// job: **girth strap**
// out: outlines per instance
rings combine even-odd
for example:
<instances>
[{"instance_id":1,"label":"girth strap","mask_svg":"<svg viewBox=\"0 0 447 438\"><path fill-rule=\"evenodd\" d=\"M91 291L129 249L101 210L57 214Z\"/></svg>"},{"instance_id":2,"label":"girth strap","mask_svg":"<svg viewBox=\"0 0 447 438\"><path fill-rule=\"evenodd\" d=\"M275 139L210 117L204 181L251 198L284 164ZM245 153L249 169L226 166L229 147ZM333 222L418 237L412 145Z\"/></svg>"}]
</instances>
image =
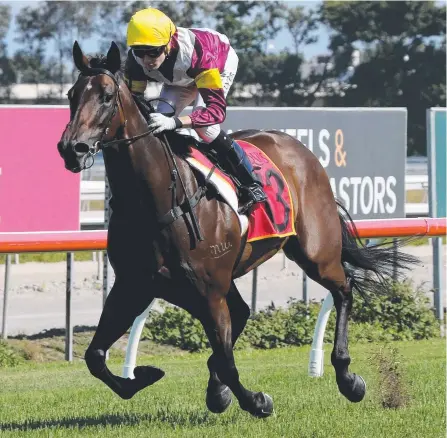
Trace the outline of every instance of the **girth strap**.
<instances>
[{"instance_id":1,"label":"girth strap","mask_svg":"<svg viewBox=\"0 0 447 438\"><path fill-rule=\"evenodd\" d=\"M182 216L189 212L190 212L190 208L194 208L205 195L208 187L207 187L210 180L217 166L213 166L206 178L203 186L199 187L192 197L186 200L180 205L176 206L160 218L159 217L159 222L162 227L168 226Z\"/></svg>"},{"instance_id":2,"label":"girth strap","mask_svg":"<svg viewBox=\"0 0 447 438\"><path fill-rule=\"evenodd\" d=\"M185 214L189 212L190 207L193 208L197 205L200 200L205 194L207 188L200 186L196 192L189 200L189 204L186 199L181 205L176 206L160 218L159 219L159 223L164 227L172 223Z\"/></svg>"}]
</instances>

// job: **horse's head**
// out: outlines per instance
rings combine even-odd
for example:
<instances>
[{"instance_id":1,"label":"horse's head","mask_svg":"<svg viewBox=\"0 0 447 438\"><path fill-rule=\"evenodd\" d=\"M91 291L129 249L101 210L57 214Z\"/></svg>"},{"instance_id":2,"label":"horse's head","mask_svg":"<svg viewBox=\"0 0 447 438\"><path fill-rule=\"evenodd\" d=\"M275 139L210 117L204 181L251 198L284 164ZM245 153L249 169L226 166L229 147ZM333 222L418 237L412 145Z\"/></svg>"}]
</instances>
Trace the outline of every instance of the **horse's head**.
<instances>
[{"instance_id":1,"label":"horse's head","mask_svg":"<svg viewBox=\"0 0 447 438\"><path fill-rule=\"evenodd\" d=\"M93 156L101 149L101 143L115 137L120 127L124 127L125 123L119 85L123 83L120 71L121 63L119 49L113 41L106 57L88 59L83 53L78 43L74 42L73 55L74 62L80 73L77 81L67 94L70 104L70 120L57 146L59 152L65 163L65 168L76 173L93 165Z\"/></svg>"}]
</instances>

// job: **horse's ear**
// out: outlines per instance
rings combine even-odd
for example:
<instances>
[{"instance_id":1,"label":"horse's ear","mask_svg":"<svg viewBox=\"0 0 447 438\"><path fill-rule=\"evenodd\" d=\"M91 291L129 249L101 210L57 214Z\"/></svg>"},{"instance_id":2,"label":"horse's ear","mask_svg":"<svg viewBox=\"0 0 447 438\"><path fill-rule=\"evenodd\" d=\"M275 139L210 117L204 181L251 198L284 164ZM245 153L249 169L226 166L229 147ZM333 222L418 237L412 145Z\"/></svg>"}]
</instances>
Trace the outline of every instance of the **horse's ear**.
<instances>
[{"instance_id":1,"label":"horse's ear","mask_svg":"<svg viewBox=\"0 0 447 438\"><path fill-rule=\"evenodd\" d=\"M119 49L117 45L113 40L107 54L107 66L109 71L114 74L121 68L121 58Z\"/></svg>"},{"instance_id":2,"label":"horse's ear","mask_svg":"<svg viewBox=\"0 0 447 438\"><path fill-rule=\"evenodd\" d=\"M75 65L79 71L83 71L89 67L89 63L88 59L83 53L77 41L76 40L73 46L73 58Z\"/></svg>"}]
</instances>

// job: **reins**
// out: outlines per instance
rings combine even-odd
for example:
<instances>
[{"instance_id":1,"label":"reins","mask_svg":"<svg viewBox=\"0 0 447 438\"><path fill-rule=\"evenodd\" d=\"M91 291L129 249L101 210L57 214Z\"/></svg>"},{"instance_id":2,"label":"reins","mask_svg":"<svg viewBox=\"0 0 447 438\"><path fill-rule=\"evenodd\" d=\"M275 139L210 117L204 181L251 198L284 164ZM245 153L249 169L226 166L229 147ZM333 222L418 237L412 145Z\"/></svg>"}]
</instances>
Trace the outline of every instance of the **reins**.
<instances>
[{"instance_id":1,"label":"reins","mask_svg":"<svg viewBox=\"0 0 447 438\"><path fill-rule=\"evenodd\" d=\"M204 196L206 192L208 183L215 169L215 165L206 177L204 186L199 185L198 189L193 196L189 199L183 179L177 165L174 154L168 141L165 134L163 134L162 146L163 146L172 163L171 176L172 183L170 187L173 191L173 208L159 219L159 223L164 227L169 225L182 216L189 212L196 239L200 241L204 241L194 208ZM89 68L81 71L81 75L88 76L95 76L101 74L105 74L113 80L117 88L114 108L106 124L106 127L100 139L89 150L85 163L91 156L93 158L99 151L112 146L120 145L124 145L128 146L140 139L150 135L153 131L149 130L137 135L128 138L114 139L107 141L103 141L104 136L108 135L110 125L118 109L120 116L120 125L115 136L121 127L123 130L127 124L127 120L124 115L124 110L120 95L120 86L114 74L105 69L99 68ZM185 195L185 200L181 205L177 205L176 190L177 178ZM151 100L163 101L173 108L170 102L162 98L156 98Z\"/></svg>"}]
</instances>

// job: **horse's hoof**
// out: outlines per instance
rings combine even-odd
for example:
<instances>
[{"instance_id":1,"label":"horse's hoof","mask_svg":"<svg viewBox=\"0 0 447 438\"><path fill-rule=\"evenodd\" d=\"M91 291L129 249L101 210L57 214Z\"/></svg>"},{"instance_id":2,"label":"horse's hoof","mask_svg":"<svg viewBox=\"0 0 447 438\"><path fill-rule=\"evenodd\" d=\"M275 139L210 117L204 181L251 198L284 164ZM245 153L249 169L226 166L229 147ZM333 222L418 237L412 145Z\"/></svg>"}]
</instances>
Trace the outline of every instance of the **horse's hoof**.
<instances>
[{"instance_id":1,"label":"horse's hoof","mask_svg":"<svg viewBox=\"0 0 447 438\"><path fill-rule=\"evenodd\" d=\"M366 391L366 383L362 377L355 374L352 374L354 378L352 384L343 387L339 387L341 393L350 401L356 403L362 401L365 395Z\"/></svg>"},{"instance_id":2,"label":"horse's hoof","mask_svg":"<svg viewBox=\"0 0 447 438\"><path fill-rule=\"evenodd\" d=\"M232 403L232 397L230 387L223 385L224 389L218 393L211 393L207 392L206 401L207 408L213 413L219 414L224 412Z\"/></svg>"},{"instance_id":3,"label":"horse's hoof","mask_svg":"<svg viewBox=\"0 0 447 438\"><path fill-rule=\"evenodd\" d=\"M137 366L134 370L135 382L139 383L142 389L155 383L165 376L165 372L158 368L150 366Z\"/></svg>"},{"instance_id":4,"label":"horse's hoof","mask_svg":"<svg viewBox=\"0 0 447 438\"><path fill-rule=\"evenodd\" d=\"M241 408L247 411L255 417L260 418L264 418L268 417L273 414L274 410L273 405L273 400L271 396L264 393L260 392L255 394L254 400L255 404L250 408L245 408L241 406Z\"/></svg>"},{"instance_id":5,"label":"horse's hoof","mask_svg":"<svg viewBox=\"0 0 447 438\"><path fill-rule=\"evenodd\" d=\"M116 383L112 386L107 382L105 382L109 387L123 399L128 400L132 398L136 393L160 380L165 375L164 371L155 367L147 366L139 366L134 369L134 379L126 378L115 376L114 379Z\"/></svg>"}]
</instances>

